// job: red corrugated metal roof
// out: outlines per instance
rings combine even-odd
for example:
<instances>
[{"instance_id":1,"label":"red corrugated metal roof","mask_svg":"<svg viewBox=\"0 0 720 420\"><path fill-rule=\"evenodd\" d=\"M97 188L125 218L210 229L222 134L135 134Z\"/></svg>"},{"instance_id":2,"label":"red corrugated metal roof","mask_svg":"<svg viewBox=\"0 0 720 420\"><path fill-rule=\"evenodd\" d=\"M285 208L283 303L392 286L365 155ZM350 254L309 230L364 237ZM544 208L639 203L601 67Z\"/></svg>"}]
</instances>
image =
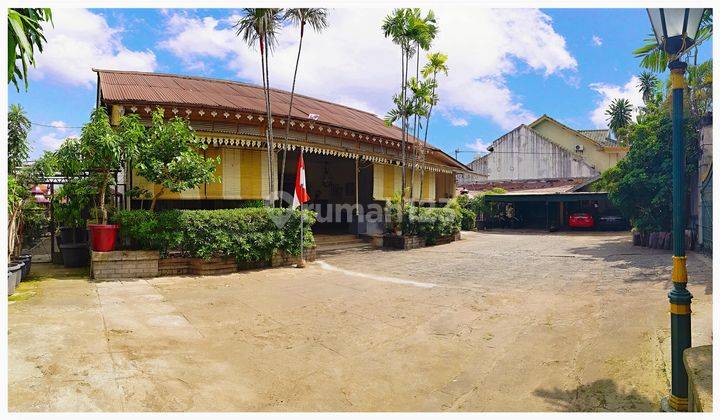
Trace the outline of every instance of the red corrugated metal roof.
<instances>
[{"instance_id":1,"label":"red corrugated metal roof","mask_svg":"<svg viewBox=\"0 0 720 420\"><path fill-rule=\"evenodd\" d=\"M220 108L233 111L238 110L261 113L265 113L265 104L262 87L244 83L217 79L142 72L93 69L99 74L101 97L107 103L147 103L182 106ZM385 125L382 119L371 113L296 93L293 102L293 118L309 120L309 114L319 114L317 122L367 134L401 141L402 131L398 127ZM290 93L279 89L271 89L271 105L273 116L286 117L288 113ZM456 161L440 150L428 144L429 148L440 152L450 165L467 169L466 166ZM409 135L409 143L419 141Z\"/></svg>"},{"instance_id":2,"label":"red corrugated metal roof","mask_svg":"<svg viewBox=\"0 0 720 420\"><path fill-rule=\"evenodd\" d=\"M125 71L96 70L100 77L100 87L103 100L107 102L157 102L171 105L186 106L201 106L238 109L261 113L265 112L264 98L261 87L253 85L231 81L174 75ZM382 119L370 113L302 95L296 93L293 105L293 117L307 120L309 114L319 114L318 122L352 130L399 140L401 139L401 130L396 127L387 127ZM279 117L287 116L290 92L273 89L271 95L271 103L273 114Z\"/></svg>"}]
</instances>

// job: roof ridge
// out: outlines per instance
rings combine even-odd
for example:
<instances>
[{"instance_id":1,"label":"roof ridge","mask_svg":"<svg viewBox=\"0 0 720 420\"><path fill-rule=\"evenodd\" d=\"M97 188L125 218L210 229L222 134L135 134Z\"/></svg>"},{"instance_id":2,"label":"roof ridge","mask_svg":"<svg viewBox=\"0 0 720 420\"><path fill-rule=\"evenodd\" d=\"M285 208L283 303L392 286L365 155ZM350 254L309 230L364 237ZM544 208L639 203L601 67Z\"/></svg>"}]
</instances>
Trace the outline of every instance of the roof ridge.
<instances>
[{"instance_id":1,"label":"roof ridge","mask_svg":"<svg viewBox=\"0 0 720 420\"><path fill-rule=\"evenodd\" d=\"M224 79L201 76L193 76L171 73L166 73L150 72L126 70L118 70L100 69L92 68L92 71L99 73L103 72L108 73L139 74L150 76L161 76L174 77L191 80L198 80L216 82L229 83L253 88L262 89L262 86L250 83ZM379 118L377 115L367 111L351 107L346 105L328 101L328 100L317 98L295 92L294 96L313 100L333 105L360 112L374 117ZM272 91L291 94L291 92L283 89L275 88L269 88Z\"/></svg>"}]
</instances>

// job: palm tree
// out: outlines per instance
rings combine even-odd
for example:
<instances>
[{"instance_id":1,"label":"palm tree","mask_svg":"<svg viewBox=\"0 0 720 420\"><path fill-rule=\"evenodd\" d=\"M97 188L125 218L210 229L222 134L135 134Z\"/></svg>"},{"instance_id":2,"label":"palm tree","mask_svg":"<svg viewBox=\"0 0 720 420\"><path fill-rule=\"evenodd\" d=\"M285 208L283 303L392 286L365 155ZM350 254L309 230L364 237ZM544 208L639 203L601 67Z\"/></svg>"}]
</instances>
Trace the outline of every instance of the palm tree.
<instances>
[{"instance_id":1,"label":"palm tree","mask_svg":"<svg viewBox=\"0 0 720 420\"><path fill-rule=\"evenodd\" d=\"M658 79L652 72L644 71L638 76L639 82L637 86L642 94L643 102L647 105L652 97L655 91L656 87L658 83Z\"/></svg>"},{"instance_id":2,"label":"palm tree","mask_svg":"<svg viewBox=\"0 0 720 420\"><path fill-rule=\"evenodd\" d=\"M660 73L666 70L670 57L660 48L654 35L644 39L645 44L633 51L634 56L641 59L641 67ZM697 47L705 41L712 37L712 8L707 8L704 12L696 38L693 49L696 57L697 55Z\"/></svg>"},{"instance_id":3,"label":"palm tree","mask_svg":"<svg viewBox=\"0 0 720 420\"><path fill-rule=\"evenodd\" d=\"M409 14L410 18L410 24L408 28L409 37L414 44L416 53L416 72L415 79L420 79L420 50L429 50L433 41L437 34L438 30L434 13L431 9L423 19L419 8L415 8L410 10ZM417 164L418 153L422 153L418 143L413 143L413 158L411 174L410 196L412 200L413 195L415 171ZM419 121L420 115L416 113L414 116L413 129L413 137L417 140L420 127Z\"/></svg>"},{"instance_id":4,"label":"palm tree","mask_svg":"<svg viewBox=\"0 0 720 420\"><path fill-rule=\"evenodd\" d=\"M19 92L18 80L23 80L26 91L28 87L28 79L27 75L28 65L35 66L35 48L41 53L43 49L43 45L46 41L41 23L46 22L52 23L52 13L50 8L8 8L8 83L12 83Z\"/></svg>"},{"instance_id":5,"label":"palm tree","mask_svg":"<svg viewBox=\"0 0 720 420\"><path fill-rule=\"evenodd\" d=\"M605 112L608 117L607 119L609 128L620 137L618 130L629 126L631 122L632 106L628 100L623 98L616 98Z\"/></svg>"},{"instance_id":6,"label":"palm tree","mask_svg":"<svg viewBox=\"0 0 720 420\"><path fill-rule=\"evenodd\" d=\"M422 150L417 139L417 131L422 128L421 118L427 117L431 105L436 99L433 94L435 87L432 80L426 79L421 81L412 76L408 82L408 88L410 92L409 102L411 111L408 115L413 116L415 122L413 126L415 143L413 143L413 160L411 165L410 198L413 199L414 195L414 183L418 158Z\"/></svg>"},{"instance_id":7,"label":"palm tree","mask_svg":"<svg viewBox=\"0 0 720 420\"><path fill-rule=\"evenodd\" d=\"M274 142L272 130L272 115L270 99L269 64L269 53L277 44L277 36L281 23L281 8L242 8L241 17L234 26L237 30L236 35L241 36L246 43L253 48L257 42L260 51L263 88L265 96L266 118L266 128L265 132L268 157L268 170L269 192L273 207L275 202L273 189L274 183L273 158Z\"/></svg>"},{"instance_id":8,"label":"palm tree","mask_svg":"<svg viewBox=\"0 0 720 420\"><path fill-rule=\"evenodd\" d=\"M406 103L407 58L411 49L411 40L409 36L409 29L411 17L410 13L410 9L394 9L390 15L386 16L381 27L383 33L386 38L390 37L394 43L400 46L401 50L401 92L399 96L396 95L393 99L397 106L396 110L401 113L397 116L401 119L402 137L401 141L402 153L402 169L401 184L402 191L401 194L400 217L401 221L404 208L404 200L406 184L406 136L407 132L406 125L407 124Z\"/></svg>"},{"instance_id":9,"label":"palm tree","mask_svg":"<svg viewBox=\"0 0 720 420\"><path fill-rule=\"evenodd\" d=\"M290 123L295 89L300 57L303 43L305 25L309 25L314 31L319 33L328 26L327 19L327 8L291 8L286 11L282 20L287 20L300 27L300 34L299 43L291 91L289 103L288 116L286 123L286 131L285 140L289 140ZM284 182L286 159L287 149L283 148L280 184L280 191L284 191Z\"/></svg>"},{"instance_id":10,"label":"palm tree","mask_svg":"<svg viewBox=\"0 0 720 420\"><path fill-rule=\"evenodd\" d=\"M437 86L437 77L438 73L444 73L446 77L449 69L446 64L448 56L439 52L434 53L429 53L427 56L428 61L422 69L422 74L425 79L431 76L433 85L431 94L432 100L427 114L424 135L422 151L424 151L427 146L427 142L429 123L433 108L438 100L435 90ZM422 193L424 178L424 164L421 173L420 188ZM423 153L422 159L422 163L425 164L425 153Z\"/></svg>"}]
</instances>

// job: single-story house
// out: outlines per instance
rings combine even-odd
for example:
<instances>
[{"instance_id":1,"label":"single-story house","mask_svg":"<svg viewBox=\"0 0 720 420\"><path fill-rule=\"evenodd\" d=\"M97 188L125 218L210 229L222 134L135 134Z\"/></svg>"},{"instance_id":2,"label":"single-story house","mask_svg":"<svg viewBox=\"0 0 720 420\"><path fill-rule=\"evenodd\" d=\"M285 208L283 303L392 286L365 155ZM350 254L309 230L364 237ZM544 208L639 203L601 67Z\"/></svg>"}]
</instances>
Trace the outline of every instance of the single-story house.
<instances>
[{"instance_id":1,"label":"single-story house","mask_svg":"<svg viewBox=\"0 0 720 420\"><path fill-rule=\"evenodd\" d=\"M246 83L208 78L132 71L94 70L97 74L97 105L108 108L112 124L118 124L120 117L128 113L138 114L144 123L149 123L151 114L157 107L162 107L166 118L177 116L187 119L199 138L209 146L204 152L208 156L222 158L215 172L221 179L221 183L211 183L180 193L164 192L158 203L158 208L198 208L207 209L237 207L247 200L271 200L265 134L268 124L262 87ZM291 118L287 119L290 93L283 90L271 89L272 121L276 152L287 150L284 191L292 197L298 154L303 149L306 171L306 180L312 204L321 212L330 205L366 205L370 203L383 203L401 190L402 130L394 126L387 127L380 117L365 111L295 93ZM422 149L422 142L409 135L406 152L410 163L416 148L427 156L414 178L414 199L426 202L441 202L452 197L456 190L455 175L470 172L469 168L433 145ZM157 187L137 175L131 161L121 177L127 188L140 187L152 193ZM281 173L279 153L274 153L275 191ZM332 223L345 227L352 222L346 218ZM136 200L126 200L128 207L136 208L141 204ZM289 123L290 131L286 139L286 128ZM420 193L421 171L424 177Z\"/></svg>"}]
</instances>

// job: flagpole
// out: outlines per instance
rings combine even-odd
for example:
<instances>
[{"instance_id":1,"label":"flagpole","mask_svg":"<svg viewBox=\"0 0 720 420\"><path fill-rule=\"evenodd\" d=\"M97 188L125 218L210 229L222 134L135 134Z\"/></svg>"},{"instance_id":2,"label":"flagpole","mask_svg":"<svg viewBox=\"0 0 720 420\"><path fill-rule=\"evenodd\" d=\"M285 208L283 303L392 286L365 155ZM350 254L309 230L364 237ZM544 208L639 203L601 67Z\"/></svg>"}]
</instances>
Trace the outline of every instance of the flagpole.
<instances>
[{"instance_id":1,"label":"flagpole","mask_svg":"<svg viewBox=\"0 0 720 420\"><path fill-rule=\"evenodd\" d=\"M300 201L300 259L297 265L298 268L305 268L304 251L304 237L303 218L304 220L303 213L303 208L304 204L302 198ZM300 154L301 158L304 163L303 155L303 151L301 147ZM295 175L299 177L299 174Z\"/></svg>"}]
</instances>

